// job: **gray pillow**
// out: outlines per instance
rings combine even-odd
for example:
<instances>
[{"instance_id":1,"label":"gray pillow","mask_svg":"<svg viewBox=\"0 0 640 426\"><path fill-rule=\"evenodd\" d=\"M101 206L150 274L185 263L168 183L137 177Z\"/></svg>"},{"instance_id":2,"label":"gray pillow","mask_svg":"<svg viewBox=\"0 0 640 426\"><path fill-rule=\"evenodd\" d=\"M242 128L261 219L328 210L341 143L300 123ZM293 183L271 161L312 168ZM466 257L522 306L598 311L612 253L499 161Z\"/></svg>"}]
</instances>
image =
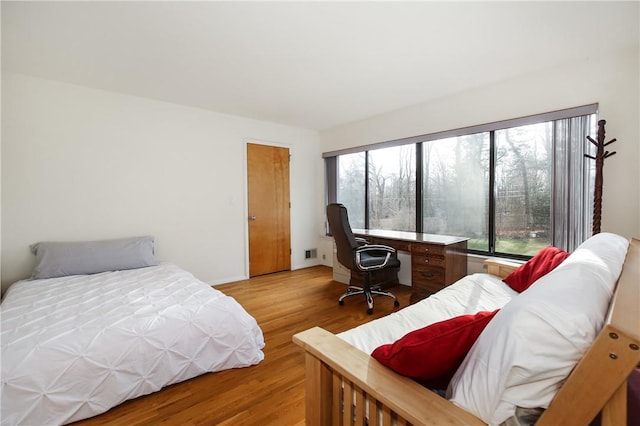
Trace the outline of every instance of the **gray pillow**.
<instances>
[{"instance_id":1,"label":"gray pillow","mask_svg":"<svg viewBox=\"0 0 640 426\"><path fill-rule=\"evenodd\" d=\"M51 278L72 275L92 274L109 271L124 270L153 266L158 264L154 256L154 237L149 236L119 239L81 242L39 242L30 246L31 250L36 256L36 265L32 274L33 279Z\"/></svg>"}]
</instances>

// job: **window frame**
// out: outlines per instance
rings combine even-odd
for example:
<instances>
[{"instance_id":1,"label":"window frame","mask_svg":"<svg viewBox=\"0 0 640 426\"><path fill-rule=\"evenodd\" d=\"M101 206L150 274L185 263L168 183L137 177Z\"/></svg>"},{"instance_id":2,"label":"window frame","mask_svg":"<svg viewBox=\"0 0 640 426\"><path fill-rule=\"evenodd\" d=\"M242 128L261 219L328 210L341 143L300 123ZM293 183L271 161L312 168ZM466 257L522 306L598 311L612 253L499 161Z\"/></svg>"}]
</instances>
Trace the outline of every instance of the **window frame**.
<instances>
[{"instance_id":1,"label":"window frame","mask_svg":"<svg viewBox=\"0 0 640 426\"><path fill-rule=\"evenodd\" d=\"M360 152L365 152L365 196L364 217L365 229L369 229L369 172L368 168L369 158L369 151L396 146L415 144L416 176L416 208L415 225L416 233L423 233L423 154L423 144L432 141L480 133L489 133L490 154L489 161L489 188L488 213L489 217L488 230L488 251L476 250L468 250L473 254L493 256L525 260L532 256L510 253L496 252L496 224L495 209L496 205L495 182L496 150L495 131L527 125L591 115L595 114L597 122L598 103L576 107L473 126L398 139L323 153L322 156L325 160L326 188L326 203L337 202L337 193L338 175L337 158L342 155Z\"/></svg>"}]
</instances>

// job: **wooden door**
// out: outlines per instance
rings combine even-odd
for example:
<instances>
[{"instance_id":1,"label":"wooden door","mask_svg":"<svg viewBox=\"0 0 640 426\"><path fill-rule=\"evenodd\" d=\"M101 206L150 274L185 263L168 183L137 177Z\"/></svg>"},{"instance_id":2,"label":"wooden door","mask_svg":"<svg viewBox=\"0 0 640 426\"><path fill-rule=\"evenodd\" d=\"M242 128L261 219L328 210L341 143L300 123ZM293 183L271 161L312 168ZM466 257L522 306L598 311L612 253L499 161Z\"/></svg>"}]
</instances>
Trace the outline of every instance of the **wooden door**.
<instances>
[{"instance_id":1,"label":"wooden door","mask_svg":"<svg viewBox=\"0 0 640 426\"><path fill-rule=\"evenodd\" d=\"M289 168L289 150L285 148L255 144L247 144L249 249L249 272L251 277L291 269L290 216Z\"/></svg>"}]
</instances>

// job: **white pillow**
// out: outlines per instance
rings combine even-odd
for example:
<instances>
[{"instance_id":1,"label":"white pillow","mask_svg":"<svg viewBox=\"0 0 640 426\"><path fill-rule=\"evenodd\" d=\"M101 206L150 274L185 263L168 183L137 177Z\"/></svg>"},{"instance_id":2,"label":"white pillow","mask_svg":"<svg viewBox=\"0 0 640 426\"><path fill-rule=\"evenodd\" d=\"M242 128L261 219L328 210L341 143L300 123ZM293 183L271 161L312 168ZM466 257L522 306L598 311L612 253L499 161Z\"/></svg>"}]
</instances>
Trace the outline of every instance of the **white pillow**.
<instances>
[{"instance_id":1,"label":"white pillow","mask_svg":"<svg viewBox=\"0 0 640 426\"><path fill-rule=\"evenodd\" d=\"M527 408L547 408L562 383L586 351L602 327L615 284L620 274L628 246L628 240L615 234L601 233L590 238L553 271L536 281L532 286L505 305L484 330L451 380L447 394L450 400L490 424L497 425L514 415L516 406Z\"/></svg>"}]
</instances>

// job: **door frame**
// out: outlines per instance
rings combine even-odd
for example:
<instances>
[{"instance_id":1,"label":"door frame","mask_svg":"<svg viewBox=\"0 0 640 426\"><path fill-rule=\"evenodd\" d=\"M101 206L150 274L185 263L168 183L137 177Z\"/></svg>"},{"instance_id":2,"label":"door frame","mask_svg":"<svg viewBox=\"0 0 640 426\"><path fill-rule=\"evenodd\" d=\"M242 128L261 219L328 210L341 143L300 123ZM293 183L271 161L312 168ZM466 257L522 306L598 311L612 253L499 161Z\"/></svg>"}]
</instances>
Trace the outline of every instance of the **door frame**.
<instances>
[{"instance_id":1,"label":"door frame","mask_svg":"<svg viewBox=\"0 0 640 426\"><path fill-rule=\"evenodd\" d=\"M293 149L291 144L282 143L251 138L243 138L243 170L244 204L243 208L244 212L244 275L248 280L250 277L250 273L249 238L249 227L248 218L249 214L248 205L248 148L248 144L262 145L288 149L290 157L289 168L289 195L291 201L291 175L293 155L292 153ZM290 235L290 246L292 246L293 235L291 231L291 219L290 221L289 227ZM290 254L292 260L293 247Z\"/></svg>"}]
</instances>

